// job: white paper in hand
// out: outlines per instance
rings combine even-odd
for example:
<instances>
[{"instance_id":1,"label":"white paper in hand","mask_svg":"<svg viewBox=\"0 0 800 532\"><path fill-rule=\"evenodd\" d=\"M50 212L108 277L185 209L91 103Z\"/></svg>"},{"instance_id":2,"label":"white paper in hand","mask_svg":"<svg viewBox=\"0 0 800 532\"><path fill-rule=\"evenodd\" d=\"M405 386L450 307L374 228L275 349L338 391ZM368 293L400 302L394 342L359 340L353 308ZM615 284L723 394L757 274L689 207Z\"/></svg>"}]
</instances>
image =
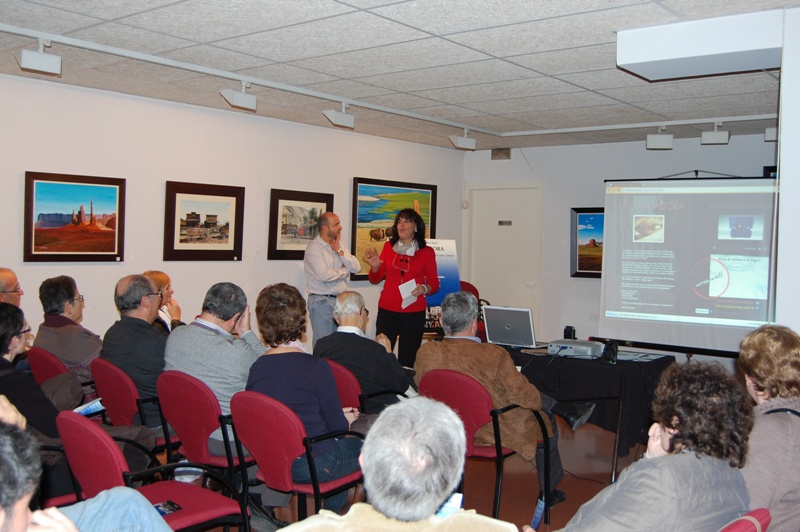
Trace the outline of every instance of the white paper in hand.
<instances>
[{"instance_id":1,"label":"white paper in hand","mask_svg":"<svg viewBox=\"0 0 800 532\"><path fill-rule=\"evenodd\" d=\"M401 307L403 310L415 302L417 298L412 295L413 290L415 289L417 285L416 281L413 279L398 286L402 299Z\"/></svg>"}]
</instances>

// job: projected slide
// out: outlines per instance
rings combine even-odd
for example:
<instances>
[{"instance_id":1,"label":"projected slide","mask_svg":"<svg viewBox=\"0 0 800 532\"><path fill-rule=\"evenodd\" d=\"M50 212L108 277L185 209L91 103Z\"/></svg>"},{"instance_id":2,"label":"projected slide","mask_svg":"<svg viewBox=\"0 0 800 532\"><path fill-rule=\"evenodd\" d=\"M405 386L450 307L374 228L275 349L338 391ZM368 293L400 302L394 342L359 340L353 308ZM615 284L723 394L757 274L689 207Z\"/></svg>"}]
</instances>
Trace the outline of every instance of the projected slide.
<instances>
[{"instance_id":1,"label":"projected slide","mask_svg":"<svg viewBox=\"0 0 800 532\"><path fill-rule=\"evenodd\" d=\"M606 190L602 300L600 336L736 352L739 341L749 330L773 319L774 273L774 241L773 218L777 193L774 180L754 179L695 179L667 181L608 182Z\"/></svg>"}]
</instances>

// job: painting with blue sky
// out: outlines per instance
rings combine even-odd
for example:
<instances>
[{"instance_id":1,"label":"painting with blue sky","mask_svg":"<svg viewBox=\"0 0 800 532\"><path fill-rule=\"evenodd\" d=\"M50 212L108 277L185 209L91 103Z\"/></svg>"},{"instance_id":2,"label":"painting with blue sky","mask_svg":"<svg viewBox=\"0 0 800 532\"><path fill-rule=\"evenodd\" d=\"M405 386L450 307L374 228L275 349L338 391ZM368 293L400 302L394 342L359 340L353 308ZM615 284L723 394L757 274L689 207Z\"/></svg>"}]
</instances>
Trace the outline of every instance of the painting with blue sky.
<instances>
[{"instance_id":1,"label":"painting with blue sky","mask_svg":"<svg viewBox=\"0 0 800 532\"><path fill-rule=\"evenodd\" d=\"M604 225L604 214L592 213L588 214L578 214L578 245L586 245L592 238L598 243L602 243L603 239Z\"/></svg>"},{"instance_id":2,"label":"painting with blue sky","mask_svg":"<svg viewBox=\"0 0 800 532\"><path fill-rule=\"evenodd\" d=\"M82 205L88 214L91 203L93 203L95 214L112 214L117 212L118 187L92 184L66 183L39 181L35 187L35 215L44 214L70 214Z\"/></svg>"}]
</instances>

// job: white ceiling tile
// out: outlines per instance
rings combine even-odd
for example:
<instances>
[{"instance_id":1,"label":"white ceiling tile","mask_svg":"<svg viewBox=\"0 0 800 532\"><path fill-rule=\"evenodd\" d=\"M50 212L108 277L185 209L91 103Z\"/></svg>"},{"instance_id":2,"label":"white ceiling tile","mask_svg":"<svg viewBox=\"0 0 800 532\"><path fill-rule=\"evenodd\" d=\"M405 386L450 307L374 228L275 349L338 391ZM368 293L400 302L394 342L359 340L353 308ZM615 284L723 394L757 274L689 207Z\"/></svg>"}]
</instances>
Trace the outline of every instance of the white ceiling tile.
<instances>
[{"instance_id":1,"label":"white ceiling tile","mask_svg":"<svg viewBox=\"0 0 800 532\"><path fill-rule=\"evenodd\" d=\"M487 59L486 55L438 38L429 38L421 40L338 54L330 56L297 61L294 64L343 78L360 78L373 75L413 70L457 63L477 61Z\"/></svg>"},{"instance_id":2,"label":"white ceiling tile","mask_svg":"<svg viewBox=\"0 0 800 532\"><path fill-rule=\"evenodd\" d=\"M81 14L45 6L37 2L32 2L25 0L2 0L2 7L0 7L0 22L19 27L36 29L43 32L65 35L74 30L99 22L97 18L91 17Z\"/></svg>"},{"instance_id":3,"label":"white ceiling tile","mask_svg":"<svg viewBox=\"0 0 800 532\"><path fill-rule=\"evenodd\" d=\"M529 78L529 79L470 85L461 87L420 91L415 94L441 102L458 103L517 98L550 94L566 93L582 90L574 86L556 79L545 77Z\"/></svg>"},{"instance_id":4,"label":"white ceiling tile","mask_svg":"<svg viewBox=\"0 0 800 532\"><path fill-rule=\"evenodd\" d=\"M537 53L511 56L506 60L544 74L552 75L575 72L580 72L611 68L616 68L616 43L585 46L577 48L544 51Z\"/></svg>"},{"instance_id":5,"label":"white ceiling tile","mask_svg":"<svg viewBox=\"0 0 800 532\"><path fill-rule=\"evenodd\" d=\"M434 105L439 103L428 99L413 95L398 93L390 94L362 98L367 102L383 106L406 110Z\"/></svg>"},{"instance_id":6,"label":"white ceiling tile","mask_svg":"<svg viewBox=\"0 0 800 532\"><path fill-rule=\"evenodd\" d=\"M148 54L156 54L192 45L193 42L157 33L147 30L126 26L112 22L100 24L72 32L71 37L86 41Z\"/></svg>"},{"instance_id":7,"label":"white ceiling tile","mask_svg":"<svg viewBox=\"0 0 800 532\"><path fill-rule=\"evenodd\" d=\"M449 36L453 41L497 57L506 57L552 50L616 42L615 32L624 28L663 24L675 21L675 17L655 4L644 4L596 12L591 18L578 15L564 17L470 32Z\"/></svg>"},{"instance_id":8,"label":"white ceiling tile","mask_svg":"<svg viewBox=\"0 0 800 532\"><path fill-rule=\"evenodd\" d=\"M274 64L270 65L247 69L242 69L239 73L246 75L295 86L303 86L308 84L324 82L334 80L335 77L286 64Z\"/></svg>"},{"instance_id":9,"label":"white ceiling tile","mask_svg":"<svg viewBox=\"0 0 800 532\"><path fill-rule=\"evenodd\" d=\"M646 86L649 82L618 69L607 69L603 70L565 74L554 76L558 79L585 89L596 90L632 86Z\"/></svg>"},{"instance_id":10,"label":"white ceiling tile","mask_svg":"<svg viewBox=\"0 0 800 532\"><path fill-rule=\"evenodd\" d=\"M250 55L223 49L215 46L201 44L178 49L169 52L158 54L163 57L179 61L221 70L232 72L237 72L242 70L259 66L263 66L270 63L269 61L259 57L255 57Z\"/></svg>"},{"instance_id":11,"label":"white ceiling tile","mask_svg":"<svg viewBox=\"0 0 800 532\"><path fill-rule=\"evenodd\" d=\"M332 0L299 1L295 0L226 0L222 2L215 0L187 0L180 2L175 2L159 9L150 10L124 18L123 23L147 28L157 32L199 42L211 42L304 23L354 11L353 9Z\"/></svg>"},{"instance_id":12,"label":"white ceiling tile","mask_svg":"<svg viewBox=\"0 0 800 532\"><path fill-rule=\"evenodd\" d=\"M535 77L539 74L502 60L492 59L488 60L435 67L413 71L407 71L359 78L360 81L399 91L418 91L428 89L459 86L477 83L485 83Z\"/></svg>"},{"instance_id":13,"label":"white ceiling tile","mask_svg":"<svg viewBox=\"0 0 800 532\"><path fill-rule=\"evenodd\" d=\"M305 88L317 91L355 99L362 99L366 97L385 94L392 92L386 89L351 80L335 80L335 81L307 84Z\"/></svg>"},{"instance_id":14,"label":"white ceiling tile","mask_svg":"<svg viewBox=\"0 0 800 532\"><path fill-rule=\"evenodd\" d=\"M491 101L467 103L462 105L468 108L487 113L504 115L529 111L549 109L559 109L600 105L607 105L617 103L605 97L591 92L577 92L568 94L561 94Z\"/></svg>"},{"instance_id":15,"label":"white ceiling tile","mask_svg":"<svg viewBox=\"0 0 800 532\"><path fill-rule=\"evenodd\" d=\"M425 38L427 34L364 12L355 12L348 14L304 23L224 40L217 43L223 47L253 54L278 61L292 61L300 59L323 56Z\"/></svg>"}]
</instances>

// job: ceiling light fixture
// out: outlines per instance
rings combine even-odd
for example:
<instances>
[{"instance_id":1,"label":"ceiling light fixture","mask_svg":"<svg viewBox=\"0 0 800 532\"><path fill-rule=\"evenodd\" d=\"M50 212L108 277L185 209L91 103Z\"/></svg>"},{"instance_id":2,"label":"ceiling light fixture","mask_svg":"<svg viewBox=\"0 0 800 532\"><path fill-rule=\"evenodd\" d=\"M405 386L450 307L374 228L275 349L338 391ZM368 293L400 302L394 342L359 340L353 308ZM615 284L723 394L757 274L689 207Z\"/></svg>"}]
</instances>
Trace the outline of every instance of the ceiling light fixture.
<instances>
[{"instance_id":1,"label":"ceiling light fixture","mask_svg":"<svg viewBox=\"0 0 800 532\"><path fill-rule=\"evenodd\" d=\"M466 127L464 130L464 136L453 135L449 136L449 140L451 141L455 148L463 150L467 150L472 151L476 150L476 139L468 137L469 131Z\"/></svg>"},{"instance_id":2,"label":"ceiling light fixture","mask_svg":"<svg viewBox=\"0 0 800 532\"><path fill-rule=\"evenodd\" d=\"M764 141L767 142L776 142L777 140L777 128L775 127L767 127L769 128L765 128L764 135Z\"/></svg>"},{"instance_id":3,"label":"ceiling light fixture","mask_svg":"<svg viewBox=\"0 0 800 532\"><path fill-rule=\"evenodd\" d=\"M51 41L42 39L38 39L38 51L27 49L22 49L18 63L22 70L54 75L61 76L61 69L62 57L56 54L49 54L45 53L45 47L51 47Z\"/></svg>"},{"instance_id":4,"label":"ceiling light fixture","mask_svg":"<svg viewBox=\"0 0 800 532\"><path fill-rule=\"evenodd\" d=\"M346 112L348 105L344 102L342 102L342 111L330 110L326 110L322 111L323 115L330 121L332 125L343 128L354 129L355 121L354 115Z\"/></svg>"},{"instance_id":5,"label":"ceiling light fixture","mask_svg":"<svg viewBox=\"0 0 800 532\"><path fill-rule=\"evenodd\" d=\"M231 107L255 112L257 107L257 99L256 95L247 93L246 89L250 87L250 83L243 80L241 82L241 92L233 89L226 89L220 90L220 93Z\"/></svg>"},{"instance_id":6,"label":"ceiling light fixture","mask_svg":"<svg viewBox=\"0 0 800 532\"><path fill-rule=\"evenodd\" d=\"M714 122L714 131L705 131L701 133L701 145L726 145L729 143L730 133L729 131L718 130L717 128L722 126L722 122Z\"/></svg>"},{"instance_id":7,"label":"ceiling light fixture","mask_svg":"<svg viewBox=\"0 0 800 532\"><path fill-rule=\"evenodd\" d=\"M657 134L648 134L646 140L646 150L673 150L673 134L667 134L661 133L666 130L666 126L657 126Z\"/></svg>"}]
</instances>

